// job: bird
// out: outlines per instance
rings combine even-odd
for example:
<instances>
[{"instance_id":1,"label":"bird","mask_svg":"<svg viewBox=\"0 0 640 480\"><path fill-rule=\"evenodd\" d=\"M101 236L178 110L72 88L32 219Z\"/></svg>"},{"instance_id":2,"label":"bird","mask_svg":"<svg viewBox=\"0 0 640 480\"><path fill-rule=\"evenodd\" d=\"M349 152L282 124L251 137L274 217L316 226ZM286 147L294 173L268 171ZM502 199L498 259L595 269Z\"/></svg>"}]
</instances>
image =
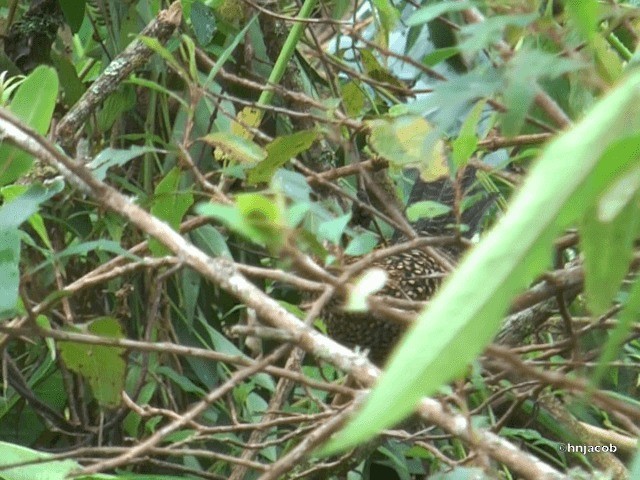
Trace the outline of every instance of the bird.
<instances>
[{"instance_id":1,"label":"bird","mask_svg":"<svg viewBox=\"0 0 640 480\"><path fill-rule=\"evenodd\" d=\"M443 247L431 247L436 256L423 248L416 248L390 255L372 262L370 268L382 268L387 273L387 280L383 288L377 294L399 299L420 302L428 301L437 291L449 271L445 262L455 264L463 252L459 245L451 245ZM393 349L408 327L407 323L392 318L386 313L373 310L362 312L346 311L343 301L334 299L325 306L322 312L328 335L339 343L350 348L368 352L368 358L376 365L383 366ZM434 200L452 206L455 197L453 181L447 178L432 182L423 182L417 179L408 201L413 202L423 199ZM467 226L463 236L471 237L477 230L482 219L495 199L492 195L486 195L463 213L460 220ZM418 229L420 236L450 235L456 223L452 213L431 219L418 221L413 226ZM477 195L480 188L475 181L475 170L469 169L462 178L459 187L468 196ZM407 238L397 233L392 239L392 243L398 243Z\"/></svg>"},{"instance_id":2,"label":"bird","mask_svg":"<svg viewBox=\"0 0 640 480\"><path fill-rule=\"evenodd\" d=\"M392 350L408 327L407 323L403 322L399 319L390 319L387 314L375 311L361 312L346 311L341 303L333 301L324 309L323 316L329 336L341 344L352 349L358 348L367 352L370 360L378 366L382 366ZM443 265L423 250L417 248L405 252L394 254L373 262L370 266L383 269L387 275L385 286L377 293L401 300L409 300L417 302L427 301L434 295L447 272Z\"/></svg>"}]
</instances>

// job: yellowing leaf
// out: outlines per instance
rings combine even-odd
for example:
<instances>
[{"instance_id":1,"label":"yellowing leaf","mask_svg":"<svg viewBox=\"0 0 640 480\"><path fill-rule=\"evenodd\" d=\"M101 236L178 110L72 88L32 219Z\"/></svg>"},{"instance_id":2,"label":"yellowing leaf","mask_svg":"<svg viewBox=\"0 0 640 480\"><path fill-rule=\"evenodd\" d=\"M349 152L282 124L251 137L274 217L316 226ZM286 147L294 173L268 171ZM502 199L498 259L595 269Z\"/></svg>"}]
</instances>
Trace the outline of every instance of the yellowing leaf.
<instances>
[{"instance_id":1,"label":"yellowing leaf","mask_svg":"<svg viewBox=\"0 0 640 480\"><path fill-rule=\"evenodd\" d=\"M424 118L414 115L403 115L398 117L378 119L369 122L370 129L369 144L379 155L396 167L418 167L422 179L426 181L432 181L449 174L449 169L443 142L438 133Z\"/></svg>"},{"instance_id":2,"label":"yellowing leaf","mask_svg":"<svg viewBox=\"0 0 640 480\"><path fill-rule=\"evenodd\" d=\"M248 128L258 128L262 120L262 111L253 107L244 107L236 116L236 121L232 122L231 129L231 133L238 136L249 140L253 139L254 135Z\"/></svg>"},{"instance_id":3,"label":"yellowing leaf","mask_svg":"<svg viewBox=\"0 0 640 480\"><path fill-rule=\"evenodd\" d=\"M217 132L206 135L200 139L215 148L218 149L232 160L244 164L255 164L265 159L267 155L265 150L250 140L231 133L221 132Z\"/></svg>"},{"instance_id":4,"label":"yellowing leaf","mask_svg":"<svg viewBox=\"0 0 640 480\"><path fill-rule=\"evenodd\" d=\"M393 85L399 87L405 87L405 85L390 73L389 70L382 66L368 49L360 49L359 52L360 52L362 64L368 76L375 80Z\"/></svg>"}]
</instances>

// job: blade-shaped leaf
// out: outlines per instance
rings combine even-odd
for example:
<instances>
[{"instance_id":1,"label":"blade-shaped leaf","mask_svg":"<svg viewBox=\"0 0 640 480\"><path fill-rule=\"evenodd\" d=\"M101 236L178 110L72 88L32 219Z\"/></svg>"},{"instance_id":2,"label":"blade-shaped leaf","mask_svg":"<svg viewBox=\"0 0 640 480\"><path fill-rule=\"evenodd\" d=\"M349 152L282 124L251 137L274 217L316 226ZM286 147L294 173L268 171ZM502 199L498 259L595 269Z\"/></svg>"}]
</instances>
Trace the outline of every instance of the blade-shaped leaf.
<instances>
[{"instance_id":1,"label":"blade-shaped leaf","mask_svg":"<svg viewBox=\"0 0 640 480\"><path fill-rule=\"evenodd\" d=\"M611 300L617 292L624 277L628 271L630 262L633 256L633 246L640 224L637 193L640 181L640 169L635 168L609 191L586 213L581 230L581 243L585 257L584 263L585 273L585 288L589 308L594 315L602 314L610 305ZM612 204L615 198L623 205L620 209L610 208L602 212L602 203ZM628 145L624 142L618 145L618 151L610 151L611 156L623 154ZM612 159L603 158L604 162Z\"/></svg>"},{"instance_id":2,"label":"blade-shaped leaf","mask_svg":"<svg viewBox=\"0 0 640 480\"><path fill-rule=\"evenodd\" d=\"M20 235L17 229L0 229L0 318L11 315L16 305L18 298L19 276L20 249Z\"/></svg>"},{"instance_id":3,"label":"blade-shaped leaf","mask_svg":"<svg viewBox=\"0 0 640 480\"><path fill-rule=\"evenodd\" d=\"M38 211L39 205L61 191L64 186L64 182L60 181L55 181L52 185L45 187L36 183L19 196L13 199L0 207L0 230L17 228L32 215Z\"/></svg>"},{"instance_id":4,"label":"blade-shaped leaf","mask_svg":"<svg viewBox=\"0 0 640 480\"><path fill-rule=\"evenodd\" d=\"M194 202L193 194L189 191L180 190L180 182L182 177L182 173L178 167L174 167L157 186L154 193L154 202L151 208L151 213L155 216L167 222L172 228L177 229L183 217ZM149 239L149 247L152 253L157 256L166 255L169 251L155 239Z\"/></svg>"},{"instance_id":5,"label":"blade-shaped leaf","mask_svg":"<svg viewBox=\"0 0 640 480\"><path fill-rule=\"evenodd\" d=\"M161 152L161 150L151 147L146 146L144 147L134 145L127 149L119 149L107 148L100 152L87 166L93 170L94 176L100 180L104 180L108 169L114 166L122 166L138 156L153 152Z\"/></svg>"},{"instance_id":6,"label":"blade-shaped leaf","mask_svg":"<svg viewBox=\"0 0 640 480\"><path fill-rule=\"evenodd\" d=\"M48 130L58 94L58 78L55 70L51 67L39 66L19 86L11 103L10 110L21 120L39 133L43 134ZM20 149L8 144L2 143L0 147L0 186L10 183L28 171L33 161L33 157Z\"/></svg>"}]
</instances>

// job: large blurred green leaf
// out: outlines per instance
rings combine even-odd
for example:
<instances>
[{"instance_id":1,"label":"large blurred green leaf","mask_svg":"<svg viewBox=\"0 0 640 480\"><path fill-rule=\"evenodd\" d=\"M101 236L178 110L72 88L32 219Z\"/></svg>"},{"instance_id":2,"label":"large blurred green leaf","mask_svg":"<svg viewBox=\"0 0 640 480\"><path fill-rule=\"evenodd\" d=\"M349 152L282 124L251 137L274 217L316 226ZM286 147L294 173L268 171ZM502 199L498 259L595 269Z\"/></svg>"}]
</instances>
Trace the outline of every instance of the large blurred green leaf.
<instances>
[{"instance_id":1,"label":"large blurred green leaf","mask_svg":"<svg viewBox=\"0 0 640 480\"><path fill-rule=\"evenodd\" d=\"M55 70L47 66L39 66L20 84L10 105L10 110L21 120L39 133L44 134L48 130L58 94L58 78ZM0 146L0 186L10 183L28 171L32 164L33 160L32 156L13 146L3 142Z\"/></svg>"},{"instance_id":2,"label":"large blurred green leaf","mask_svg":"<svg viewBox=\"0 0 640 480\"><path fill-rule=\"evenodd\" d=\"M62 360L70 370L83 376L88 381L94 396L101 406L112 408L121 404L121 393L124 387L126 369L125 348L63 341L59 341L58 346ZM116 319L111 317L100 317L81 327L76 327L75 331L88 334L112 338L125 338L122 328Z\"/></svg>"},{"instance_id":3,"label":"large blurred green leaf","mask_svg":"<svg viewBox=\"0 0 640 480\"><path fill-rule=\"evenodd\" d=\"M597 105L582 122L550 144L543 153L504 218L462 263L425 311L421 313L415 326L403 340L359 415L325 447L324 453L334 452L356 444L408 416L423 396L432 394L444 383L458 376L492 339L513 296L527 285L549 265L551 241L563 228L576 222L591 208L595 199L622 177L637 167L640 154L640 115L636 107L640 99L640 72L636 72ZM629 153L615 156L623 144Z\"/></svg>"}]
</instances>

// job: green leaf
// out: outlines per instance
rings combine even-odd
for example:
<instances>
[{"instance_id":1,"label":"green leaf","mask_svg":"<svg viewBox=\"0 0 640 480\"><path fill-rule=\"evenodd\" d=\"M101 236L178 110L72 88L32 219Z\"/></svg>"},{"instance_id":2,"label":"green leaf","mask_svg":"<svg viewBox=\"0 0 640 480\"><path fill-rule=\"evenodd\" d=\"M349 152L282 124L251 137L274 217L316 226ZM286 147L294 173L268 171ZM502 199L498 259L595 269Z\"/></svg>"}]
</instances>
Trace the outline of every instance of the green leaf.
<instances>
[{"instance_id":1,"label":"green leaf","mask_svg":"<svg viewBox=\"0 0 640 480\"><path fill-rule=\"evenodd\" d=\"M388 69L381 65L370 50L366 49L358 49L361 57L361 62L368 76L380 82L385 82L398 87L406 87L397 78L392 75Z\"/></svg>"},{"instance_id":2,"label":"green leaf","mask_svg":"<svg viewBox=\"0 0 640 480\"><path fill-rule=\"evenodd\" d=\"M184 191L179 188L183 177L181 170L175 166L163 179L156 187L154 194L154 199L151 209L151 214L160 219L165 221L176 231L179 227L182 219L194 202L193 194L189 191ZM149 250L156 256L162 256L167 254L169 250L157 240L154 237L149 240Z\"/></svg>"},{"instance_id":3,"label":"green leaf","mask_svg":"<svg viewBox=\"0 0 640 480\"><path fill-rule=\"evenodd\" d=\"M20 276L19 270L20 256L20 232L16 229L0 229L0 318L5 318L13 314L18 300L18 291Z\"/></svg>"},{"instance_id":4,"label":"green leaf","mask_svg":"<svg viewBox=\"0 0 640 480\"><path fill-rule=\"evenodd\" d=\"M39 184L34 184L22 194L12 199L0 207L0 230L8 230L15 229L39 210L40 204L46 201L64 189L64 182L59 180L46 187Z\"/></svg>"},{"instance_id":5,"label":"green leaf","mask_svg":"<svg viewBox=\"0 0 640 480\"><path fill-rule=\"evenodd\" d=\"M460 30L460 34L463 39L458 45L461 51L475 52L490 46L498 41L502 40L503 32L508 26L525 27L537 19L538 13L529 13L531 14L511 15L488 17L484 21L463 26Z\"/></svg>"},{"instance_id":6,"label":"green leaf","mask_svg":"<svg viewBox=\"0 0 640 480\"><path fill-rule=\"evenodd\" d=\"M121 404L121 393L124 387L126 369L125 348L63 341L59 341L58 346L62 360L69 369L85 378L88 382L95 398L102 407L114 408ZM81 327L76 327L75 331L110 338L124 338L121 326L115 318L109 317L100 317Z\"/></svg>"},{"instance_id":7,"label":"green leaf","mask_svg":"<svg viewBox=\"0 0 640 480\"><path fill-rule=\"evenodd\" d=\"M123 256L128 259L135 261L141 261L140 257L132 254L127 250L123 248L119 242L103 239L98 240L71 244L70 246L50 257L35 267L29 270L29 274L33 274L45 267L60 259L70 256L86 255L87 253L95 251L99 252L102 251L109 252Z\"/></svg>"},{"instance_id":8,"label":"green leaf","mask_svg":"<svg viewBox=\"0 0 640 480\"><path fill-rule=\"evenodd\" d=\"M283 237L282 233L284 225L284 219L283 215L285 208L276 201L257 193L239 194L236 199L236 205L221 205L208 203L196 205L196 210L199 214L211 216L219 220L231 230L260 245L278 248L282 245Z\"/></svg>"},{"instance_id":9,"label":"green leaf","mask_svg":"<svg viewBox=\"0 0 640 480\"><path fill-rule=\"evenodd\" d=\"M596 33L597 29L599 6L597 0L571 0L565 3L564 7L575 24L578 30L583 37L589 41L591 41Z\"/></svg>"},{"instance_id":10,"label":"green leaf","mask_svg":"<svg viewBox=\"0 0 640 480\"><path fill-rule=\"evenodd\" d=\"M46 133L49 128L58 93L58 78L54 69L46 66L39 66L19 85L9 108L16 117L41 134ZM10 183L28 171L32 164L33 158L22 150L3 142L0 146L0 186Z\"/></svg>"},{"instance_id":11,"label":"green leaf","mask_svg":"<svg viewBox=\"0 0 640 480\"><path fill-rule=\"evenodd\" d=\"M585 258L584 262L585 274L585 289L588 306L594 315L599 315L609 308L612 300L628 270L633 254L633 245L640 226L640 213L637 193L640 186L640 169L634 169L608 190L586 214L582 225L580 238ZM612 156L633 156L640 160L637 138L621 142L607 152L602 161L612 162Z\"/></svg>"},{"instance_id":12,"label":"green leaf","mask_svg":"<svg viewBox=\"0 0 640 480\"><path fill-rule=\"evenodd\" d=\"M250 225L246 224L242 215L236 205L224 205L208 203L201 203L195 206L195 210L198 214L210 216L217 219L233 231L258 244L262 244L262 235Z\"/></svg>"},{"instance_id":13,"label":"green leaf","mask_svg":"<svg viewBox=\"0 0 640 480\"><path fill-rule=\"evenodd\" d=\"M444 48L438 49L428 54L422 59L422 63L427 66L432 67L439 64L439 63L452 57L460 53L460 49L456 47L446 47Z\"/></svg>"},{"instance_id":14,"label":"green leaf","mask_svg":"<svg viewBox=\"0 0 640 480\"><path fill-rule=\"evenodd\" d=\"M273 176L271 183L272 190L281 192L294 203L307 203L310 201L310 197L312 190L307 181L305 176L297 172L284 169L278 169Z\"/></svg>"},{"instance_id":15,"label":"green leaf","mask_svg":"<svg viewBox=\"0 0 640 480\"><path fill-rule=\"evenodd\" d=\"M623 63L618 54L611 47L607 41L599 34L593 37L592 42L594 53L596 67L599 74L607 83L612 84L618 80L622 74L624 67Z\"/></svg>"},{"instance_id":16,"label":"green leaf","mask_svg":"<svg viewBox=\"0 0 640 480\"><path fill-rule=\"evenodd\" d=\"M409 221L414 222L424 218L432 218L449 213L451 211L451 207L435 201L426 200L424 201L419 201L412 204L407 208L406 214Z\"/></svg>"},{"instance_id":17,"label":"green leaf","mask_svg":"<svg viewBox=\"0 0 640 480\"><path fill-rule=\"evenodd\" d=\"M240 213L243 217L245 222L253 227L256 231L260 232L260 236L263 244L276 248L282 245L283 239L282 234L285 223L283 215L285 208L282 202L282 198L277 197L274 199L258 193L248 193L236 196L236 204Z\"/></svg>"},{"instance_id":18,"label":"green leaf","mask_svg":"<svg viewBox=\"0 0 640 480\"><path fill-rule=\"evenodd\" d=\"M75 67L68 58L52 50L51 53L51 58L59 77L61 87L64 94L64 103L68 106L74 105L84 93L86 89L83 83L78 76Z\"/></svg>"},{"instance_id":19,"label":"green leaf","mask_svg":"<svg viewBox=\"0 0 640 480\"><path fill-rule=\"evenodd\" d=\"M476 149L478 141L478 137L476 133L477 126L480 120L486 101L480 100L473 108L465 120L461 128L458 136L452 143L453 154L452 155L453 162L456 167L462 167L467 163Z\"/></svg>"},{"instance_id":20,"label":"green leaf","mask_svg":"<svg viewBox=\"0 0 640 480\"><path fill-rule=\"evenodd\" d=\"M3 195L7 201L0 208L0 316L9 315L16 306L18 299L20 248L20 233L18 228L26 219L32 219L37 212L40 204L61 191L65 182L57 181L47 188L37 184L32 186L25 191L23 186L11 186L3 188ZM34 222L35 227L42 227L42 220L39 216ZM46 231L43 227L39 235L44 235L47 241Z\"/></svg>"},{"instance_id":21,"label":"green leaf","mask_svg":"<svg viewBox=\"0 0 640 480\"><path fill-rule=\"evenodd\" d=\"M194 384L187 376L181 375L171 368L167 366L161 366L156 369L155 374L165 376L175 383L180 387L180 391L191 393L195 393L199 395L203 396L207 393L203 389Z\"/></svg>"},{"instance_id":22,"label":"green leaf","mask_svg":"<svg viewBox=\"0 0 640 480\"><path fill-rule=\"evenodd\" d=\"M521 129L524 123L525 118L535 98L536 90L536 83L521 77L516 79L508 84L503 93L504 102L507 109L503 116L502 124L504 135L510 137L516 135Z\"/></svg>"},{"instance_id":23,"label":"green leaf","mask_svg":"<svg viewBox=\"0 0 640 480\"><path fill-rule=\"evenodd\" d=\"M551 244L555 235L582 217L593 205L593 201L637 165L640 148L640 118L637 114L637 105L640 100L640 72L636 72L595 106L583 121L548 145L506 214L496 226L463 261L429 305L420 315L415 326L403 340L364 406L354 420L323 449L324 454L348 448L408 416L423 396L432 394L444 383L458 376L492 339L513 296L525 287L549 265Z\"/></svg>"},{"instance_id":24,"label":"green leaf","mask_svg":"<svg viewBox=\"0 0 640 480\"><path fill-rule=\"evenodd\" d=\"M126 150L120 149L107 148L102 151L90 162L86 166L93 171L94 176L100 180L104 180L108 169L114 166L123 166L133 159L144 154L154 152L161 152L163 151L152 147L143 147L135 145Z\"/></svg>"},{"instance_id":25,"label":"green leaf","mask_svg":"<svg viewBox=\"0 0 640 480\"><path fill-rule=\"evenodd\" d=\"M505 135L509 136L517 134L523 125L525 117L535 97L536 90L540 79L552 79L579 68L580 64L573 60L563 58L540 51L522 47L509 62L506 74L507 82L503 92L504 101L507 108L502 124Z\"/></svg>"},{"instance_id":26,"label":"green leaf","mask_svg":"<svg viewBox=\"0 0 640 480\"><path fill-rule=\"evenodd\" d=\"M190 18L197 41L202 46L207 46L211 41L216 31L216 19L213 10L199 1L195 1L191 6L191 11Z\"/></svg>"},{"instance_id":27,"label":"green leaf","mask_svg":"<svg viewBox=\"0 0 640 480\"><path fill-rule=\"evenodd\" d=\"M58 0L58 2L64 15L66 22L73 33L77 33L83 23L85 11L86 0Z\"/></svg>"},{"instance_id":28,"label":"green leaf","mask_svg":"<svg viewBox=\"0 0 640 480\"><path fill-rule=\"evenodd\" d=\"M367 98L356 81L350 81L341 86L341 92L342 102L344 106L345 112L349 117L360 117L364 112L365 107L367 103Z\"/></svg>"},{"instance_id":29,"label":"green leaf","mask_svg":"<svg viewBox=\"0 0 640 480\"><path fill-rule=\"evenodd\" d=\"M318 133L314 130L304 130L288 135L278 137L271 142L265 147L267 154L266 158L248 171L248 183L254 185L261 182L269 182L276 170L285 164L292 158L309 149L318 137Z\"/></svg>"},{"instance_id":30,"label":"green leaf","mask_svg":"<svg viewBox=\"0 0 640 480\"><path fill-rule=\"evenodd\" d=\"M233 160L245 164L256 164L264 160L267 156L267 152L252 141L235 134L224 132L211 133L200 139L213 147L219 149Z\"/></svg>"},{"instance_id":31,"label":"green leaf","mask_svg":"<svg viewBox=\"0 0 640 480\"><path fill-rule=\"evenodd\" d=\"M2 478L5 480L25 480L29 479L46 480L62 480L68 477L71 472L75 470L80 470L81 466L76 462L71 460L52 460L52 454L39 452L22 446L0 441L0 467L2 467ZM11 465L16 464L28 463L26 462L40 462L29 465L23 465L13 468L6 468Z\"/></svg>"},{"instance_id":32,"label":"green leaf","mask_svg":"<svg viewBox=\"0 0 640 480\"><path fill-rule=\"evenodd\" d=\"M408 26L414 26L424 24L446 13L451 12L461 11L472 7L474 5L470 2L464 1L443 1L428 5L417 10L412 14L406 22Z\"/></svg>"},{"instance_id":33,"label":"green leaf","mask_svg":"<svg viewBox=\"0 0 640 480\"><path fill-rule=\"evenodd\" d=\"M398 11L390 0L373 0L373 5L375 8L381 25L386 35L393 30L399 19L400 15Z\"/></svg>"},{"instance_id":34,"label":"green leaf","mask_svg":"<svg viewBox=\"0 0 640 480\"><path fill-rule=\"evenodd\" d=\"M614 361L621 353L620 347L627 338L633 327L636 324L640 310L640 278L636 278L630 290L624 307L618 318L618 323L610 333L609 337L598 361L598 365L592 377L592 384L597 385L611 369L610 362Z\"/></svg>"},{"instance_id":35,"label":"green leaf","mask_svg":"<svg viewBox=\"0 0 640 480\"><path fill-rule=\"evenodd\" d=\"M126 112L134 108L136 104L136 94L132 86L126 84L106 98L101 109L97 115L98 125L98 129L103 132L111 128L117 119L118 119Z\"/></svg>"},{"instance_id":36,"label":"green leaf","mask_svg":"<svg viewBox=\"0 0 640 480\"><path fill-rule=\"evenodd\" d=\"M189 77L186 72L181 65L167 48L164 47L156 38L148 37L140 37L140 42L141 42L153 51L162 57L164 61L184 79L190 78Z\"/></svg>"},{"instance_id":37,"label":"green leaf","mask_svg":"<svg viewBox=\"0 0 640 480\"><path fill-rule=\"evenodd\" d=\"M345 249L344 254L352 256L361 256L371 252L375 247L378 243L378 239L376 235L370 232L365 232L358 235L353 238Z\"/></svg>"},{"instance_id":38,"label":"green leaf","mask_svg":"<svg viewBox=\"0 0 640 480\"><path fill-rule=\"evenodd\" d=\"M189 234L194 244L199 248L209 255L216 257L221 256L228 258L233 258L228 246L224 238L217 229L210 225L204 225L194 230Z\"/></svg>"},{"instance_id":39,"label":"green leaf","mask_svg":"<svg viewBox=\"0 0 640 480\"><path fill-rule=\"evenodd\" d=\"M324 222L319 225L317 234L319 238L327 240L333 244L338 245L343 234L351 218L351 212L344 215Z\"/></svg>"},{"instance_id":40,"label":"green leaf","mask_svg":"<svg viewBox=\"0 0 640 480\"><path fill-rule=\"evenodd\" d=\"M469 72L452 78L445 82L437 83L434 87L433 92L412 106L412 111L419 115L426 111L433 111L433 123L443 131L453 128L457 128L457 124L462 116L467 113L471 103L476 103L479 98L485 97L489 98L497 94L501 94L504 88L504 76L494 69L477 68ZM473 84L473 88L468 87Z\"/></svg>"}]
</instances>

